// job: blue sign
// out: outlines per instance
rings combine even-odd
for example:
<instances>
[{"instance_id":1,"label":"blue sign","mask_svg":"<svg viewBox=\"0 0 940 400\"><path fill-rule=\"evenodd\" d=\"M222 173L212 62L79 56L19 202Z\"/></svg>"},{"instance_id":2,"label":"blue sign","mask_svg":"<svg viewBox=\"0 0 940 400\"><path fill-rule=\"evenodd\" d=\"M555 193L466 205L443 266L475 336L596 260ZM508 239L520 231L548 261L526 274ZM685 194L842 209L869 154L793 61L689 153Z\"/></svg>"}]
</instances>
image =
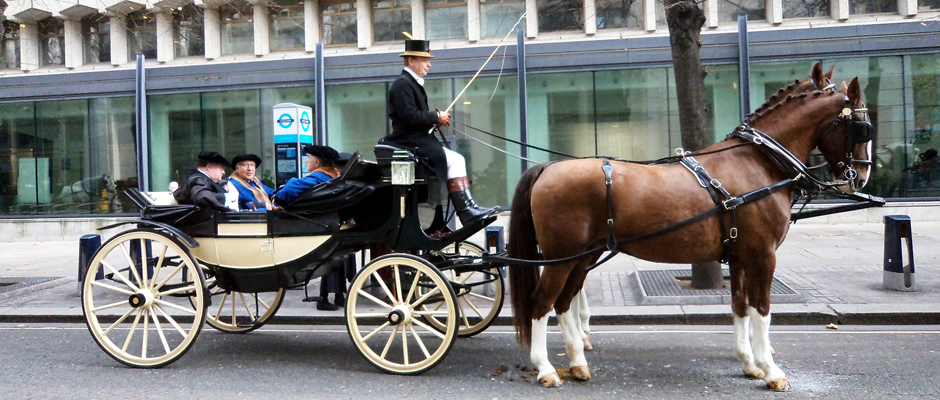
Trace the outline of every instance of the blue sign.
<instances>
[{"instance_id":1,"label":"blue sign","mask_svg":"<svg viewBox=\"0 0 940 400\"><path fill-rule=\"evenodd\" d=\"M307 112L303 111L300 117L300 123L303 130L305 132L309 131L310 125L311 123L310 118Z\"/></svg>"},{"instance_id":2,"label":"blue sign","mask_svg":"<svg viewBox=\"0 0 940 400\"><path fill-rule=\"evenodd\" d=\"M283 128L286 129L290 127L294 121L288 113L283 113L276 122ZM308 120L308 124L309 126L309 122Z\"/></svg>"}]
</instances>

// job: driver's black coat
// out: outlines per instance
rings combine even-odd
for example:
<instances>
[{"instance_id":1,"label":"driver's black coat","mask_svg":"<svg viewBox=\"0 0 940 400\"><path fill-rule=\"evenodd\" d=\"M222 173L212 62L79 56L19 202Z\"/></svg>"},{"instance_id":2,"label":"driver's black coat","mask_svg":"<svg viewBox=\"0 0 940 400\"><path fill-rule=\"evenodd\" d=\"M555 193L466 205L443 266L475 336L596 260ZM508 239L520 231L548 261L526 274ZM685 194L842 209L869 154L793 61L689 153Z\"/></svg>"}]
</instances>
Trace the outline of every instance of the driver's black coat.
<instances>
[{"instance_id":1,"label":"driver's black coat","mask_svg":"<svg viewBox=\"0 0 940 400\"><path fill-rule=\"evenodd\" d=\"M392 85L388 93L387 106L387 113L392 125L392 132L378 142L414 151L416 155L427 160L436 175L443 181L447 180L446 159L442 145L429 132L438 121L437 111L429 111L426 92L407 71L403 71Z\"/></svg>"}]
</instances>

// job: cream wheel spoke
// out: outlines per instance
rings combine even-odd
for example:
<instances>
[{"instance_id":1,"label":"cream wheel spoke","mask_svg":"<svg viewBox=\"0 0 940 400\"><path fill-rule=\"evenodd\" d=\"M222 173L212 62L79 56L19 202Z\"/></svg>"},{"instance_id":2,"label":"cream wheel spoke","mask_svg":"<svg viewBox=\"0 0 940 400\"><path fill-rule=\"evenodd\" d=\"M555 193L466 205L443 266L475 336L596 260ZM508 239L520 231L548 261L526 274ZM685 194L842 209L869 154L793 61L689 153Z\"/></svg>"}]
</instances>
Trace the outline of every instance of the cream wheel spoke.
<instances>
[{"instance_id":1,"label":"cream wheel spoke","mask_svg":"<svg viewBox=\"0 0 940 400\"><path fill-rule=\"evenodd\" d=\"M191 286L181 287L172 289L158 293L162 296L166 296L190 291L195 291L197 286L193 285Z\"/></svg>"},{"instance_id":2,"label":"cream wheel spoke","mask_svg":"<svg viewBox=\"0 0 940 400\"><path fill-rule=\"evenodd\" d=\"M363 337L362 336L362 341L365 342L367 341L375 335L380 332L387 327L390 326L390 322L385 322L385 323L374 330L367 335Z\"/></svg>"},{"instance_id":3,"label":"cream wheel spoke","mask_svg":"<svg viewBox=\"0 0 940 400\"><path fill-rule=\"evenodd\" d=\"M136 286L128 280L117 270L107 262L101 259L101 264L113 274L113 276L117 276L124 284L131 288L135 289L135 290L140 288Z\"/></svg>"},{"instance_id":4,"label":"cream wheel spoke","mask_svg":"<svg viewBox=\"0 0 940 400\"><path fill-rule=\"evenodd\" d=\"M103 310L116 307L123 306L127 306L129 301L125 300L124 301L120 301L118 302L105 305L92 309L92 312L96 313Z\"/></svg>"},{"instance_id":5,"label":"cream wheel spoke","mask_svg":"<svg viewBox=\"0 0 940 400\"><path fill-rule=\"evenodd\" d=\"M402 344L404 364L406 365L410 364L408 347L407 334L407 330L403 325L401 331L402 340Z\"/></svg>"},{"instance_id":6,"label":"cream wheel spoke","mask_svg":"<svg viewBox=\"0 0 940 400\"><path fill-rule=\"evenodd\" d=\"M383 279L378 275L377 271L376 271L372 273L373 278L376 279L388 297L392 302L392 304L397 305L398 303L394 302L395 298L394 296L388 288Z\"/></svg>"},{"instance_id":7,"label":"cream wheel spoke","mask_svg":"<svg viewBox=\"0 0 940 400\"><path fill-rule=\"evenodd\" d=\"M396 325L393 330L380 357L384 359L386 357L387 353L391 346L397 333L400 326Z\"/></svg>"},{"instance_id":8,"label":"cream wheel spoke","mask_svg":"<svg viewBox=\"0 0 940 400\"><path fill-rule=\"evenodd\" d=\"M234 294L232 294L231 299L231 313L232 311L231 320L231 326L237 326L236 318L237 316L236 310L237 302Z\"/></svg>"},{"instance_id":9,"label":"cream wheel spoke","mask_svg":"<svg viewBox=\"0 0 940 400\"><path fill-rule=\"evenodd\" d=\"M124 315L117 320L105 330L101 333L105 336L106 336L116 327L128 318L136 309L134 308L130 308Z\"/></svg>"},{"instance_id":10,"label":"cream wheel spoke","mask_svg":"<svg viewBox=\"0 0 940 400\"><path fill-rule=\"evenodd\" d=\"M466 293L468 294L468 295L494 303L496 302L496 299L491 297L484 296L477 293L471 292Z\"/></svg>"},{"instance_id":11,"label":"cream wheel spoke","mask_svg":"<svg viewBox=\"0 0 940 400\"><path fill-rule=\"evenodd\" d=\"M163 308L154 303L153 308L160 312L167 321L185 338L187 334L180 326Z\"/></svg>"},{"instance_id":12,"label":"cream wheel spoke","mask_svg":"<svg viewBox=\"0 0 940 400\"><path fill-rule=\"evenodd\" d=\"M159 319L156 312L151 312L150 315L156 329L157 334L164 348L165 352L164 354L168 354L171 352L161 325L159 322Z\"/></svg>"},{"instance_id":13,"label":"cream wheel spoke","mask_svg":"<svg viewBox=\"0 0 940 400\"><path fill-rule=\"evenodd\" d=\"M423 272L416 270L415 276L408 294L406 298L402 299L402 303L407 304L411 300L419 285L419 279Z\"/></svg>"},{"instance_id":14,"label":"cream wheel spoke","mask_svg":"<svg viewBox=\"0 0 940 400\"><path fill-rule=\"evenodd\" d=\"M162 269L163 264L165 260L165 256L169 246L164 245L163 249L160 254L157 261L156 266L155 264L154 269L150 283L150 288L153 289L156 283L156 280L159 274Z\"/></svg>"},{"instance_id":15,"label":"cream wheel spoke","mask_svg":"<svg viewBox=\"0 0 940 400\"><path fill-rule=\"evenodd\" d=\"M377 298L373 296L367 292L359 288L358 293L358 294L369 299L378 305L389 309L393 308L392 306Z\"/></svg>"},{"instance_id":16,"label":"cream wheel spoke","mask_svg":"<svg viewBox=\"0 0 940 400\"><path fill-rule=\"evenodd\" d=\"M229 292L225 292L223 295L222 299L220 302L219 307L216 314L212 317L218 321L222 315L222 312L225 306L225 305L227 298L228 300Z\"/></svg>"},{"instance_id":17,"label":"cream wheel spoke","mask_svg":"<svg viewBox=\"0 0 940 400\"><path fill-rule=\"evenodd\" d=\"M144 314L143 318L144 320L143 322L142 341L141 358L147 358L149 326L149 309L145 308L143 310Z\"/></svg>"},{"instance_id":18,"label":"cream wheel spoke","mask_svg":"<svg viewBox=\"0 0 940 400\"><path fill-rule=\"evenodd\" d=\"M194 309L190 308L186 308L182 306L172 303L166 301L161 299L154 299L154 302L163 306L172 308L194 315L198 312Z\"/></svg>"},{"instance_id":19,"label":"cream wheel spoke","mask_svg":"<svg viewBox=\"0 0 940 400\"><path fill-rule=\"evenodd\" d=\"M449 314L449 312L447 311L435 311L431 310L433 311L416 311L415 310L414 315L423 316L445 316Z\"/></svg>"},{"instance_id":20,"label":"cream wheel spoke","mask_svg":"<svg viewBox=\"0 0 940 400\"><path fill-rule=\"evenodd\" d=\"M442 339L445 339L445 335L442 333L432 328L427 325L416 319L412 319L412 323L421 327L430 333Z\"/></svg>"},{"instance_id":21,"label":"cream wheel spoke","mask_svg":"<svg viewBox=\"0 0 940 400\"><path fill-rule=\"evenodd\" d=\"M160 290L162 287L164 285L185 267L186 267L186 264L182 263L176 267L173 271L157 285L153 289L155 292ZM195 277L192 281L196 281Z\"/></svg>"},{"instance_id":22,"label":"cream wheel spoke","mask_svg":"<svg viewBox=\"0 0 940 400\"><path fill-rule=\"evenodd\" d=\"M125 352L127 351L127 348L133 337L139 322L143 314L143 309L137 309L138 311L137 315L130 329L129 330L128 335L125 339L125 341L122 347L122 351Z\"/></svg>"},{"instance_id":23,"label":"cream wheel spoke","mask_svg":"<svg viewBox=\"0 0 940 400\"><path fill-rule=\"evenodd\" d=\"M125 245L128 242L122 242L120 246L123 253L128 263L128 268L135 279L138 285L137 287L144 287L141 281L141 279L137 271L135 263L130 255L129 251Z\"/></svg>"},{"instance_id":24,"label":"cream wheel spoke","mask_svg":"<svg viewBox=\"0 0 940 400\"><path fill-rule=\"evenodd\" d=\"M140 244L141 252L140 250L141 266L141 287L144 288L149 287L149 283L147 271L149 268L148 261L146 256L150 249L149 245L146 245L146 239L140 239Z\"/></svg>"},{"instance_id":25,"label":"cream wheel spoke","mask_svg":"<svg viewBox=\"0 0 940 400\"><path fill-rule=\"evenodd\" d=\"M426 299L433 295L437 293L440 293L440 287L435 287L434 289L425 294L420 298L410 305L413 307L416 305L423 303Z\"/></svg>"},{"instance_id":26,"label":"cream wheel spoke","mask_svg":"<svg viewBox=\"0 0 940 400\"><path fill-rule=\"evenodd\" d=\"M246 311L249 317L251 322L255 322L258 318L256 318L251 308L246 301L244 295L244 293L239 292L239 295L241 302L245 308ZM258 296L257 292L254 294L249 294L249 295L257 300Z\"/></svg>"},{"instance_id":27,"label":"cream wheel spoke","mask_svg":"<svg viewBox=\"0 0 940 400\"><path fill-rule=\"evenodd\" d=\"M399 265L393 265L393 272L395 279L396 291L397 295L396 299L395 304L404 304L404 298L402 297L401 282L401 277L400 275L401 271Z\"/></svg>"},{"instance_id":28,"label":"cream wheel spoke","mask_svg":"<svg viewBox=\"0 0 940 400\"><path fill-rule=\"evenodd\" d=\"M470 324L467 316L466 313L461 313L462 320L465 326L469 328L471 326ZM460 304L461 298L458 297L456 300L457 300L457 307L460 308Z\"/></svg>"},{"instance_id":29,"label":"cream wheel spoke","mask_svg":"<svg viewBox=\"0 0 940 400\"><path fill-rule=\"evenodd\" d=\"M476 306L466 298L458 298L458 301L462 301L476 313L480 318L484 318L484 315L480 312L482 311L478 310ZM464 314L464 318L466 321L466 313L462 313Z\"/></svg>"},{"instance_id":30,"label":"cream wheel spoke","mask_svg":"<svg viewBox=\"0 0 940 400\"><path fill-rule=\"evenodd\" d=\"M94 281L90 283L93 286L100 287L117 292L128 295L134 295L136 292L124 289L109 285L103 282Z\"/></svg>"},{"instance_id":31,"label":"cream wheel spoke","mask_svg":"<svg viewBox=\"0 0 940 400\"><path fill-rule=\"evenodd\" d=\"M383 318L387 317L387 313L356 313L352 316L355 318Z\"/></svg>"},{"instance_id":32,"label":"cream wheel spoke","mask_svg":"<svg viewBox=\"0 0 940 400\"><path fill-rule=\"evenodd\" d=\"M431 357L424 343L414 328L413 325L409 324L408 327L411 331L413 336L414 336L415 340L419 347L422 351L425 356L426 359Z\"/></svg>"}]
</instances>

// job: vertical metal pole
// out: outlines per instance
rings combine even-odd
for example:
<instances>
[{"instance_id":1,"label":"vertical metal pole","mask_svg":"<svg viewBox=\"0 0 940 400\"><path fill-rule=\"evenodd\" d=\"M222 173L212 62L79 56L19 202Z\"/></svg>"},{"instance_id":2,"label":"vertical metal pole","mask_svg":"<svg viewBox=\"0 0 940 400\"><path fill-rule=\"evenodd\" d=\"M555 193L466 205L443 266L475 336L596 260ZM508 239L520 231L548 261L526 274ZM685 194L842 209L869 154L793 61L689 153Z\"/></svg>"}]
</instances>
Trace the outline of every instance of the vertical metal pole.
<instances>
[{"instance_id":1,"label":"vertical metal pole","mask_svg":"<svg viewBox=\"0 0 940 400\"><path fill-rule=\"evenodd\" d=\"M749 48L747 26L747 15L738 16L739 44L739 90L740 112L740 119L743 121L750 112L749 85Z\"/></svg>"},{"instance_id":2,"label":"vertical metal pole","mask_svg":"<svg viewBox=\"0 0 940 400\"><path fill-rule=\"evenodd\" d=\"M137 148L137 163L138 189L142 191L149 191L151 187L150 183L149 148L149 130L147 125L148 119L148 113L145 88L145 73L144 64L145 58L143 54L138 54L136 61L136 79L135 96L136 104L135 117Z\"/></svg>"},{"instance_id":3,"label":"vertical metal pole","mask_svg":"<svg viewBox=\"0 0 940 400\"><path fill-rule=\"evenodd\" d=\"M325 145L326 141L325 97L324 68L323 46L323 42L316 43L316 51L315 58L316 62L315 69L315 114L316 138L315 143Z\"/></svg>"},{"instance_id":4,"label":"vertical metal pole","mask_svg":"<svg viewBox=\"0 0 940 400\"><path fill-rule=\"evenodd\" d=\"M517 31L517 66L518 82L519 98L520 120L520 142L527 143L527 96L526 75L525 52L525 27L519 27ZM522 157L528 157L527 147L522 146L520 152ZM528 167L527 161L521 160L522 171L525 171Z\"/></svg>"}]
</instances>

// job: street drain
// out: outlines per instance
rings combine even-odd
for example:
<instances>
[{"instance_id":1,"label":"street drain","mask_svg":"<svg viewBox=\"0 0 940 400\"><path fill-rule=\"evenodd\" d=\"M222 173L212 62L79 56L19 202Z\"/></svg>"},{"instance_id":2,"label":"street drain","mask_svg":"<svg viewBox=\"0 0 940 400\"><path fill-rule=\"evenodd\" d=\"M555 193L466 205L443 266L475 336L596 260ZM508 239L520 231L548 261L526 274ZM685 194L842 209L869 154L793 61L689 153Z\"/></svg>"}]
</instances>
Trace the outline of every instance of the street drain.
<instances>
[{"instance_id":1,"label":"street drain","mask_svg":"<svg viewBox=\"0 0 940 400\"><path fill-rule=\"evenodd\" d=\"M729 276L729 270L723 270L724 280L722 289L692 289L690 284L691 276L691 270L661 270L639 271L634 274L634 283L637 287L638 300L641 305L683 305L706 304L730 304L731 295L728 282ZM802 296L785 284L774 278L771 287L771 301L777 303L788 303L803 302Z\"/></svg>"}]
</instances>

